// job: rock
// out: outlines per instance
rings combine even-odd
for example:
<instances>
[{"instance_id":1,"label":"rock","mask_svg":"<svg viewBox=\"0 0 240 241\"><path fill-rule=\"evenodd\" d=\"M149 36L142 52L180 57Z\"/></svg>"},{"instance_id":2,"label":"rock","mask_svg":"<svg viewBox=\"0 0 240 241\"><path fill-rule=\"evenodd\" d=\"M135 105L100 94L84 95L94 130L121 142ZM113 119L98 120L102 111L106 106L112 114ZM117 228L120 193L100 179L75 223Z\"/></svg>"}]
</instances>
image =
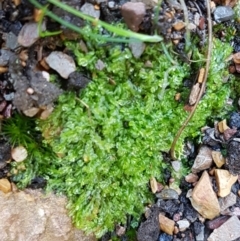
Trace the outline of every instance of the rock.
<instances>
[{"instance_id":1,"label":"rock","mask_svg":"<svg viewBox=\"0 0 240 241\"><path fill-rule=\"evenodd\" d=\"M99 10L95 9L94 5L91 4L86 2L86 4L85 2L81 8L81 11L85 14L97 19L99 19L100 15L100 11Z\"/></svg>"},{"instance_id":2,"label":"rock","mask_svg":"<svg viewBox=\"0 0 240 241\"><path fill-rule=\"evenodd\" d=\"M209 229L213 230L218 228L230 218L230 216L222 216L218 217L212 220L206 222L206 227Z\"/></svg>"},{"instance_id":3,"label":"rock","mask_svg":"<svg viewBox=\"0 0 240 241\"><path fill-rule=\"evenodd\" d=\"M34 117L40 110L40 108L36 107L30 107L32 108L23 111L24 114L29 117Z\"/></svg>"},{"instance_id":4,"label":"rock","mask_svg":"<svg viewBox=\"0 0 240 241\"><path fill-rule=\"evenodd\" d=\"M9 60L14 54L9 50L5 49L1 49L0 52L0 66L4 66L8 65Z\"/></svg>"},{"instance_id":5,"label":"rock","mask_svg":"<svg viewBox=\"0 0 240 241\"><path fill-rule=\"evenodd\" d=\"M191 92L189 98L189 103L190 105L194 105L195 104L198 97L198 95L200 91L200 85L201 84L197 83L192 87Z\"/></svg>"},{"instance_id":6,"label":"rock","mask_svg":"<svg viewBox=\"0 0 240 241\"><path fill-rule=\"evenodd\" d=\"M11 145L9 143L5 142L0 142L0 169L4 168L7 164L7 161L11 160Z\"/></svg>"},{"instance_id":7,"label":"rock","mask_svg":"<svg viewBox=\"0 0 240 241\"><path fill-rule=\"evenodd\" d=\"M221 198L219 198L220 210L221 212L225 210L229 207L233 206L235 203L236 205L237 197L234 193L230 192L230 194L225 197Z\"/></svg>"},{"instance_id":8,"label":"rock","mask_svg":"<svg viewBox=\"0 0 240 241\"><path fill-rule=\"evenodd\" d=\"M198 177L196 174L191 173L189 174L185 177L185 181L189 183L193 183L197 182L199 178Z\"/></svg>"},{"instance_id":9,"label":"rock","mask_svg":"<svg viewBox=\"0 0 240 241\"><path fill-rule=\"evenodd\" d=\"M175 172L179 172L181 168L181 162L179 161L172 161L171 164Z\"/></svg>"},{"instance_id":10,"label":"rock","mask_svg":"<svg viewBox=\"0 0 240 241\"><path fill-rule=\"evenodd\" d=\"M226 119L223 120L219 122L218 123L218 129L220 133L224 133L225 130L229 129L228 125L227 127Z\"/></svg>"},{"instance_id":11,"label":"rock","mask_svg":"<svg viewBox=\"0 0 240 241\"><path fill-rule=\"evenodd\" d=\"M28 154L28 153L25 147L21 146L16 146L18 147L13 148L11 152L12 158L14 160L17 162L21 162L25 160L27 158Z\"/></svg>"},{"instance_id":12,"label":"rock","mask_svg":"<svg viewBox=\"0 0 240 241\"><path fill-rule=\"evenodd\" d=\"M208 239L208 241L231 241L236 239L240 237L240 233L239 231L240 227L240 223L239 219L235 216L230 217L225 223L220 226L219 228L215 229Z\"/></svg>"},{"instance_id":13,"label":"rock","mask_svg":"<svg viewBox=\"0 0 240 241\"><path fill-rule=\"evenodd\" d=\"M95 67L96 69L101 71L102 70L105 68L105 64L102 60L98 59L96 65L95 63Z\"/></svg>"},{"instance_id":14,"label":"rock","mask_svg":"<svg viewBox=\"0 0 240 241\"><path fill-rule=\"evenodd\" d=\"M16 49L19 45L18 40L18 38L14 33L10 32L8 33L4 33L3 35L3 39L5 39L6 45L7 48L12 50Z\"/></svg>"},{"instance_id":15,"label":"rock","mask_svg":"<svg viewBox=\"0 0 240 241\"><path fill-rule=\"evenodd\" d=\"M177 223L179 227L179 231L183 232L184 231L188 228L189 228L190 224L190 222L186 219L182 219L184 220L179 220Z\"/></svg>"},{"instance_id":16,"label":"rock","mask_svg":"<svg viewBox=\"0 0 240 241\"><path fill-rule=\"evenodd\" d=\"M197 173L203 170L205 170L212 166L212 150L206 146L202 146L200 149L198 154L196 158L192 167L192 171L193 173Z\"/></svg>"},{"instance_id":17,"label":"rock","mask_svg":"<svg viewBox=\"0 0 240 241\"><path fill-rule=\"evenodd\" d=\"M187 27L188 30L192 31L196 30L197 26L193 23L189 23Z\"/></svg>"},{"instance_id":18,"label":"rock","mask_svg":"<svg viewBox=\"0 0 240 241\"><path fill-rule=\"evenodd\" d=\"M239 131L233 136L232 140L227 143L227 154L226 163L229 169L229 172L234 175L236 175L240 174L240 144L239 140L238 140L240 136L240 132Z\"/></svg>"},{"instance_id":19,"label":"rock","mask_svg":"<svg viewBox=\"0 0 240 241\"><path fill-rule=\"evenodd\" d=\"M157 208L154 208L150 216L146 221L141 223L139 228L137 232L137 240L140 241L147 241L145 240L151 241L155 241L158 239L160 230L159 227L159 212Z\"/></svg>"},{"instance_id":20,"label":"rock","mask_svg":"<svg viewBox=\"0 0 240 241\"><path fill-rule=\"evenodd\" d=\"M160 192L156 194L156 197L164 200L171 199L178 199L178 194L175 190L168 188L166 189L164 189Z\"/></svg>"},{"instance_id":21,"label":"rock","mask_svg":"<svg viewBox=\"0 0 240 241\"><path fill-rule=\"evenodd\" d=\"M218 196L223 197L225 197L230 194L231 188L233 184L237 181L238 177L236 174L236 176L232 175L229 171L221 169L216 169L215 172L215 176L218 189Z\"/></svg>"},{"instance_id":22,"label":"rock","mask_svg":"<svg viewBox=\"0 0 240 241\"><path fill-rule=\"evenodd\" d=\"M11 192L11 183L7 180L9 179L3 178L1 179L0 180L0 190L4 193L6 194L7 193ZM1 205L1 209L3 208ZM2 195L1 192L0 195Z\"/></svg>"},{"instance_id":23,"label":"rock","mask_svg":"<svg viewBox=\"0 0 240 241\"><path fill-rule=\"evenodd\" d=\"M172 241L172 236L165 233L161 233L163 234L160 234L158 241Z\"/></svg>"},{"instance_id":24,"label":"rock","mask_svg":"<svg viewBox=\"0 0 240 241\"><path fill-rule=\"evenodd\" d=\"M122 15L124 20L129 28L130 29L135 32L138 32L140 24L141 24L145 15L146 11L144 3L138 2L132 3L134 2L127 2L122 5L121 12Z\"/></svg>"},{"instance_id":25,"label":"rock","mask_svg":"<svg viewBox=\"0 0 240 241\"><path fill-rule=\"evenodd\" d=\"M173 30L179 31L183 29L184 27L185 29L185 23L183 21L179 21L177 22L176 22L171 26L175 29Z\"/></svg>"},{"instance_id":26,"label":"rock","mask_svg":"<svg viewBox=\"0 0 240 241\"><path fill-rule=\"evenodd\" d=\"M152 193L156 193L158 190L158 184L155 178L153 176L150 180L150 185Z\"/></svg>"},{"instance_id":27,"label":"rock","mask_svg":"<svg viewBox=\"0 0 240 241\"><path fill-rule=\"evenodd\" d=\"M224 134L224 138L227 142L237 131L237 129L228 129L224 131L223 136Z\"/></svg>"},{"instance_id":28,"label":"rock","mask_svg":"<svg viewBox=\"0 0 240 241\"><path fill-rule=\"evenodd\" d=\"M66 54L62 52L57 51L53 51L46 59L47 64L53 69L57 71L63 78L67 79L71 73L72 73L76 70L76 66L74 61L73 58Z\"/></svg>"},{"instance_id":29,"label":"rock","mask_svg":"<svg viewBox=\"0 0 240 241\"><path fill-rule=\"evenodd\" d=\"M134 3L138 3L139 2L144 3L147 9L154 8L152 7L157 6L158 2L157 0L131 0L130 2Z\"/></svg>"},{"instance_id":30,"label":"rock","mask_svg":"<svg viewBox=\"0 0 240 241\"><path fill-rule=\"evenodd\" d=\"M225 164L225 160L220 151L212 151L212 156L213 160L218 168L220 168Z\"/></svg>"},{"instance_id":31,"label":"rock","mask_svg":"<svg viewBox=\"0 0 240 241\"><path fill-rule=\"evenodd\" d=\"M27 190L5 195L0 192L0 203L1 207L0 212L1 217L0 224L1 241L20 240L49 241L91 241L96 241L96 239L93 235L87 236L80 230L74 228L68 215L68 212L66 208L67 201L65 197L52 194L47 195L37 190Z\"/></svg>"},{"instance_id":32,"label":"rock","mask_svg":"<svg viewBox=\"0 0 240 241\"><path fill-rule=\"evenodd\" d=\"M18 36L18 43L23 46L25 47L29 47L34 43L40 38L38 30L38 23L32 22L28 22L26 23L25 23L20 32ZM42 24L42 31L45 31L46 29L46 25L44 21Z\"/></svg>"},{"instance_id":33,"label":"rock","mask_svg":"<svg viewBox=\"0 0 240 241\"><path fill-rule=\"evenodd\" d=\"M188 193L191 202L193 207L205 218L210 219L212 219L219 215L220 211L220 207L215 192L213 191L212 184L209 177L208 172L204 171L200 179L192 191Z\"/></svg>"},{"instance_id":34,"label":"rock","mask_svg":"<svg viewBox=\"0 0 240 241\"><path fill-rule=\"evenodd\" d=\"M160 230L170 235L173 235L174 228L175 222L172 220L168 218L161 214L159 214L159 220L160 226Z\"/></svg>"},{"instance_id":35,"label":"rock","mask_svg":"<svg viewBox=\"0 0 240 241\"><path fill-rule=\"evenodd\" d=\"M240 52L236 52L238 53L233 54L233 62L236 64L240 64ZM239 116L239 114L235 112L231 115L236 114L238 114Z\"/></svg>"},{"instance_id":36,"label":"rock","mask_svg":"<svg viewBox=\"0 0 240 241\"><path fill-rule=\"evenodd\" d=\"M134 41L129 43L129 48L130 48L132 53L135 58L140 58L140 57L143 53L145 49L146 46L145 43L141 42Z\"/></svg>"},{"instance_id":37,"label":"rock","mask_svg":"<svg viewBox=\"0 0 240 241\"><path fill-rule=\"evenodd\" d=\"M204 230L205 228L203 224L200 229L200 231L196 236L196 241L204 241Z\"/></svg>"},{"instance_id":38,"label":"rock","mask_svg":"<svg viewBox=\"0 0 240 241\"><path fill-rule=\"evenodd\" d=\"M230 115L229 124L230 128L234 129L235 128L239 129L240 127L240 113L236 112L234 112ZM240 51L239 53L239 62L240 60Z\"/></svg>"},{"instance_id":39,"label":"rock","mask_svg":"<svg viewBox=\"0 0 240 241\"><path fill-rule=\"evenodd\" d=\"M213 14L214 16L215 21L218 23L224 22L230 20L232 20L234 17L234 12L232 8L228 6L217 6Z\"/></svg>"}]
</instances>

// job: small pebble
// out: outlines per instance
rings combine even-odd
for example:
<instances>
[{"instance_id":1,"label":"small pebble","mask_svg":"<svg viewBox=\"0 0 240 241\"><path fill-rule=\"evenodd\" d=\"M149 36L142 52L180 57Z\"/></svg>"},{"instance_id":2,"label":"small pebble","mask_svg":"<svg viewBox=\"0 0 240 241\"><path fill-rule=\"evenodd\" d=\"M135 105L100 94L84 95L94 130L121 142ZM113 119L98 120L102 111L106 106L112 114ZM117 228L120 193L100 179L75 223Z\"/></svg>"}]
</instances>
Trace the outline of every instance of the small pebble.
<instances>
[{"instance_id":1,"label":"small pebble","mask_svg":"<svg viewBox=\"0 0 240 241\"><path fill-rule=\"evenodd\" d=\"M232 8L228 6L217 6L213 14L214 16L215 21L218 23L219 23L231 20L234 18L234 12Z\"/></svg>"},{"instance_id":2,"label":"small pebble","mask_svg":"<svg viewBox=\"0 0 240 241\"><path fill-rule=\"evenodd\" d=\"M178 199L178 194L175 190L171 189L163 189L162 191L156 194L156 197L164 200L171 199Z\"/></svg>"}]
</instances>

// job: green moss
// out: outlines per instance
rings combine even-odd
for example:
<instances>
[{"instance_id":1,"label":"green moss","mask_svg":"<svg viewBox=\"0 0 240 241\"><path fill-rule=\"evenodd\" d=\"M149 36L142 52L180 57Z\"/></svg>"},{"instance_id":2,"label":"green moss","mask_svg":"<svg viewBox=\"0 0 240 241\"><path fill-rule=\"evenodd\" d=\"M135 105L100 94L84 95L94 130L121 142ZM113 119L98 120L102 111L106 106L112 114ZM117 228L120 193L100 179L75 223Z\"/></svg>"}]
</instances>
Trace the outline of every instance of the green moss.
<instances>
[{"instance_id":1,"label":"green moss","mask_svg":"<svg viewBox=\"0 0 240 241\"><path fill-rule=\"evenodd\" d=\"M93 45L89 46L91 51L86 54L81 52L75 43L67 43L67 47L74 52L80 69L84 68L92 73L92 82L77 96L73 93L66 93L59 98L58 104L49 119L38 124L39 128L42 132L45 140L59 157L55 159L49 169L39 167L42 173L48 176L50 188L66 193L69 199L69 209L77 227L89 232L95 232L99 237L108 230L112 230L116 223L125 222L126 214L130 214L138 218L145 204L152 201L146 187L150 177L154 176L161 180L161 174L167 166L162 159L161 152L168 152L175 134L189 114L183 110L185 100L178 102L174 100L175 93L180 92L186 93L186 89L182 88L182 80L190 75L190 66L179 61L179 65L173 66L157 45L148 45L142 58L136 61L128 49L121 50L121 46L113 48L109 47L94 49ZM229 95L230 87L222 81L224 75L225 59L231 52L231 47L216 40L206 94L201 100L195 116L182 135L176 149L178 156L182 156L183 141L185 137L193 138L199 135L199 129L204 125L207 118L213 116L226 114L222 107ZM106 66L102 71L96 70L95 65L98 59L103 60ZM198 60L204 57L194 48L194 59ZM152 68L146 68L144 64L148 60L152 62ZM195 65L196 70L201 66Z\"/></svg>"}]
</instances>

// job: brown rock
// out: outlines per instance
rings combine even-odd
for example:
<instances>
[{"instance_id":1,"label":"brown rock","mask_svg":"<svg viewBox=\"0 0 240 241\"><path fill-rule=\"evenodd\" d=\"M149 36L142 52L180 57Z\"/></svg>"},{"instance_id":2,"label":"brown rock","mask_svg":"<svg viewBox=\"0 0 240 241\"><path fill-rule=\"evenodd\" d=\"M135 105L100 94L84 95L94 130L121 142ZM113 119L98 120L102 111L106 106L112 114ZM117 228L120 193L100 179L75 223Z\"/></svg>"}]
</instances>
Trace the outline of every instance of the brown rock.
<instances>
[{"instance_id":1,"label":"brown rock","mask_svg":"<svg viewBox=\"0 0 240 241\"><path fill-rule=\"evenodd\" d=\"M236 176L232 175L229 171L221 169L216 169L215 172L216 181L218 189L218 196L223 197L225 197L230 194L231 188L233 184L237 181L238 177L236 174Z\"/></svg>"},{"instance_id":2,"label":"brown rock","mask_svg":"<svg viewBox=\"0 0 240 241\"><path fill-rule=\"evenodd\" d=\"M175 30L178 31L183 30L181 29L185 28L185 23L181 21L179 21L177 22L172 25Z\"/></svg>"},{"instance_id":3,"label":"brown rock","mask_svg":"<svg viewBox=\"0 0 240 241\"><path fill-rule=\"evenodd\" d=\"M189 98L189 103L190 105L194 105L195 104L200 91L200 85L201 84L197 83L192 87L191 92Z\"/></svg>"},{"instance_id":4,"label":"brown rock","mask_svg":"<svg viewBox=\"0 0 240 241\"><path fill-rule=\"evenodd\" d=\"M220 122L218 122L218 129L220 133L224 133L224 130L225 132L228 128L229 129L231 128L227 126L226 119L225 119Z\"/></svg>"},{"instance_id":5,"label":"brown rock","mask_svg":"<svg viewBox=\"0 0 240 241\"><path fill-rule=\"evenodd\" d=\"M0 206L1 204L0 214L1 218L0 223L0 241L20 240L44 241L97 241L93 235L87 236L81 231L73 227L71 220L68 215L68 212L66 208L67 201L65 197L52 194L44 194L37 190L27 190L5 195L0 192Z\"/></svg>"},{"instance_id":6,"label":"brown rock","mask_svg":"<svg viewBox=\"0 0 240 241\"><path fill-rule=\"evenodd\" d=\"M200 149L198 154L196 158L192 167L192 171L193 173L197 173L201 171L210 168L212 164L212 150L206 146L202 146Z\"/></svg>"},{"instance_id":7,"label":"brown rock","mask_svg":"<svg viewBox=\"0 0 240 241\"><path fill-rule=\"evenodd\" d=\"M240 64L240 52L236 52L238 53L233 54L233 60L235 64Z\"/></svg>"},{"instance_id":8,"label":"brown rock","mask_svg":"<svg viewBox=\"0 0 240 241\"><path fill-rule=\"evenodd\" d=\"M229 140L237 131L237 129L228 129L224 131L223 136L224 134L224 139L227 140Z\"/></svg>"},{"instance_id":9,"label":"brown rock","mask_svg":"<svg viewBox=\"0 0 240 241\"><path fill-rule=\"evenodd\" d=\"M150 185L152 193L156 193L158 190L158 185L156 180L153 176L150 180Z\"/></svg>"},{"instance_id":10,"label":"brown rock","mask_svg":"<svg viewBox=\"0 0 240 241\"><path fill-rule=\"evenodd\" d=\"M212 156L213 160L218 168L221 168L225 163L226 162L220 151L212 151Z\"/></svg>"},{"instance_id":11,"label":"brown rock","mask_svg":"<svg viewBox=\"0 0 240 241\"><path fill-rule=\"evenodd\" d=\"M122 15L124 20L129 28L130 29L133 31L137 32L141 23L142 22L146 12L145 5L144 3L140 2L134 2L136 3L131 2L127 2L122 5L121 12Z\"/></svg>"},{"instance_id":12,"label":"brown rock","mask_svg":"<svg viewBox=\"0 0 240 241\"><path fill-rule=\"evenodd\" d=\"M230 241L235 240L240 237L240 231L239 233L240 227L240 222L237 216L233 216L230 218L218 228L214 230L210 236L207 240L210 241Z\"/></svg>"},{"instance_id":13,"label":"brown rock","mask_svg":"<svg viewBox=\"0 0 240 241\"><path fill-rule=\"evenodd\" d=\"M185 177L185 181L189 183L194 183L198 181L198 176L195 174L191 173L189 174Z\"/></svg>"},{"instance_id":14,"label":"brown rock","mask_svg":"<svg viewBox=\"0 0 240 241\"><path fill-rule=\"evenodd\" d=\"M7 180L9 179L2 178L4 179L0 179L0 189L2 192L7 193L11 192L11 183Z\"/></svg>"},{"instance_id":15,"label":"brown rock","mask_svg":"<svg viewBox=\"0 0 240 241\"><path fill-rule=\"evenodd\" d=\"M240 64L235 64L236 72L239 73L240 73Z\"/></svg>"},{"instance_id":16,"label":"brown rock","mask_svg":"<svg viewBox=\"0 0 240 241\"><path fill-rule=\"evenodd\" d=\"M161 214L159 214L159 220L160 226L160 230L170 235L173 235L175 222L172 220L168 218Z\"/></svg>"},{"instance_id":17,"label":"brown rock","mask_svg":"<svg viewBox=\"0 0 240 241\"><path fill-rule=\"evenodd\" d=\"M214 191L213 192L212 184L209 177L208 172L204 171L200 179L192 191L190 199L193 207L205 218L210 219L212 219L219 215L220 211L220 208L217 197Z\"/></svg>"}]
</instances>

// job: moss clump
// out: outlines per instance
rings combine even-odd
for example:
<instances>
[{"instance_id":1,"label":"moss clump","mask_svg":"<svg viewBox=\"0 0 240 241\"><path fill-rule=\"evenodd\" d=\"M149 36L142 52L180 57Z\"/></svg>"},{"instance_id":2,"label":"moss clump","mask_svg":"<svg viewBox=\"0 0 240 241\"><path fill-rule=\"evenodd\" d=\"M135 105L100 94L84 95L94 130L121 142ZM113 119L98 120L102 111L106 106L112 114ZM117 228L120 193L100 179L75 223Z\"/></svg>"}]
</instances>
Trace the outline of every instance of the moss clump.
<instances>
[{"instance_id":1,"label":"moss clump","mask_svg":"<svg viewBox=\"0 0 240 241\"><path fill-rule=\"evenodd\" d=\"M53 164L47 170L39 166L41 173L45 172L49 180L49 188L66 193L69 199L69 208L75 222L78 227L88 232L95 232L97 236L101 236L105 231L114 229L114 223L125 222L126 214L131 214L137 219L143 209L143 204L151 200L146 188L150 177L154 176L160 179L166 165L162 159L161 152L169 151L171 143L178 129L188 115L183 109L184 101L180 102L175 101L174 97L177 92L187 92L182 86L183 79L189 76L190 66L183 63L173 66L157 45L148 46L140 60L135 60L128 49L121 50L120 46L115 48L98 48L85 54L81 53L76 44L67 43L67 47L73 50L78 62L79 69L84 68L92 73L92 82L77 96L73 93L66 93L61 96L54 112L47 121L40 121L38 125L46 141L59 157L51 161ZM193 119L182 135L177 147L178 156L181 156L184 137L196 137L199 133L199 128L205 124L205 120L211 116L223 114L222 109L230 91L228 84L223 84L222 78L225 65L224 60L231 51L230 45L215 41L211 70L209 76L207 92L203 98ZM95 65L98 59L103 60L106 66L102 71L97 71ZM194 60L204 57L195 49ZM151 60L152 68L145 68L145 62Z\"/></svg>"}]
</instances>

